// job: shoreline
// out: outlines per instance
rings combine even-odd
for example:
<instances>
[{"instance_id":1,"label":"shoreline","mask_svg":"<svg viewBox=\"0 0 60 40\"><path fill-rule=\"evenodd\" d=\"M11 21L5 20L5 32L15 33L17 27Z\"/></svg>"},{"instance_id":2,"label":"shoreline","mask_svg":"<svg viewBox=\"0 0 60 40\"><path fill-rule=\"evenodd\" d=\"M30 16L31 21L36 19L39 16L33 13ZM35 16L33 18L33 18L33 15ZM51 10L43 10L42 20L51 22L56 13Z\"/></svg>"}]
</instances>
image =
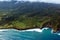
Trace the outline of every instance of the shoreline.
<instances>
[{"instance_id":1,"label":"shoreline","mask_svg":"<svg viewBox=\"0 0 60 40\"><path fill-rule=\"evenodd\" d=\"M17 28L0 28L0 30L5 29L11 29L22 30L26 30L37 29L41 30L48 29L53 29L48 27L40 28L34 27L36 28L23 28L25 29ZM51 32L55 33L58 31L54 30ZM41 32L41 31L40 30L40 32Z\"/></svg>"},{"instance_id":2,"label":"shoreline","mask_svg":"<svg viewBox=\"0 0 60 40\"><path fill-rule=\"evenodd\" d=\"M46 27L41 29L39 28L34 28L22 30L23 29L17 30L19 29L10 28L6 28L0 29L0 31L8 31L12 29L12 30L21 32L30 31L42 32L43 32L44 28L46 30L51 29L51 33L57 34L58 33L59 36L60 34L60 33L57 32L54 32L53 29Z\"/></svg>"}]
</instances>

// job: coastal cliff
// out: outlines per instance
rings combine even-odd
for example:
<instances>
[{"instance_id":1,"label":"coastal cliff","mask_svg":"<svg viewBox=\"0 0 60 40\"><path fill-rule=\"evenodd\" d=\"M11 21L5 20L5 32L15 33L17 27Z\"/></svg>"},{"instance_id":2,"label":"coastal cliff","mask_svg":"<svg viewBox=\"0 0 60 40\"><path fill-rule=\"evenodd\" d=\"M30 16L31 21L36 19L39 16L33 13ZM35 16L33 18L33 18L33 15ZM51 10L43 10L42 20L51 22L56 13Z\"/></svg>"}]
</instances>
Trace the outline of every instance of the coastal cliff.
<instances>
[{"instance_id":1,"label":"coastal cliff","mask_svg":"<svg viewBox=\"0 0 60 40\"><path fill-rule=\"evenodd\" d=\"M40 18L38 22L36 18L36 21L35 18L30 18L32 19L28 18L23 20L24 21L20 21L14 20L16 21L9 22L5 24L0 26L0 29L11 29L24 30L36 28L40 28L41 29L45 27L52 28L53 29L53 33L54 32L60 31L60 21L59 20L60 18L58 16L57 18L55 17L57 19L55 19L52 17L43 17L41 20Z\"/></svg>"}]
</instances>

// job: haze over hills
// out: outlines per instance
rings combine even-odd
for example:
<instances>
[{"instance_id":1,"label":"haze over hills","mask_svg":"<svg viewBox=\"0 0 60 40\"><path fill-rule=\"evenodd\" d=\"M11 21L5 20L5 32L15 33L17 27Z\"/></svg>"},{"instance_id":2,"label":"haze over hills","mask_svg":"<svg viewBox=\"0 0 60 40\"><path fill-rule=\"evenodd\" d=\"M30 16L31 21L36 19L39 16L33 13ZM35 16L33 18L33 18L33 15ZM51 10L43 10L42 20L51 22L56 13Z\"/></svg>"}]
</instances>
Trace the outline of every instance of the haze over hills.
<instances>
[{"instance_id":1,"label":"haze over hills","mask_svg":"<svg viewBox=\"0 0 60 40\"><path fill-rule=\"evenodd\" d=\"M21 6L23 2L23 4L26 3L30 3L28 4L33 3L37 3L38 4L38 2L33 2L25 1L27 2L23 1L12 1L8 2L6 1L2 1L4 2L0 2L0 8L10 8L15 6L19 5L19 7L21 3ZM44 4L47 5L48 8L48 5L55 7L58 7L60 6L58 3L57 6L55 5L57 4L47 3L39 2L40 4ZM17 4L17 5L16 5L16 4Z\"/></svg>"},{"instance_id":2,"label":"haze over hills","mask_svg":"<svg viewBox=\"0 0 60 40\"><path fill-rule=\"evenodd\" d=\"M6 2L0 2L0 25L1 27L0 28L4 27L2 28L4 28L8 27L6 28L10 28L23 29L36 28L43 28L43 26L46 27L44 26L49 26L51 28L52 27L56 32L56 30L60 30L60 20L59 22L60 18L60 4L44 3L42 2L30 2L26 1L28 2L18 1L12 1L8 2L4 1ZM58 26L58 27L57 28L57 26Z\"/></svg>"}]
</instances>

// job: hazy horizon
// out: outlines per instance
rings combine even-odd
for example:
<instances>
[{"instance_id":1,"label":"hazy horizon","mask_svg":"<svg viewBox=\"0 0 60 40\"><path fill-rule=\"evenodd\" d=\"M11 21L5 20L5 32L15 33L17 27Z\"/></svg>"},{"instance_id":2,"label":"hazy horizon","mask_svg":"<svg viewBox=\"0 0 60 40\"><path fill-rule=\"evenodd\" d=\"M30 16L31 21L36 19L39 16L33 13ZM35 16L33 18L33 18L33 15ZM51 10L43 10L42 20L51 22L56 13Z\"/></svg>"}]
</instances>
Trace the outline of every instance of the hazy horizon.
<instances>
[{"instance_id":1,"label":"hazy horizon","mask_svg":"<svg viewBox=\"0 0 60 40\"><path fill-rule=\"evenodd\" d=\"M36 2L42 2L51 3L55 3L60 4L60 0L13 0L16 1L25 1ZM12 0L0 0L1 1L14 1Z\"/></svg>"}]
</instances>

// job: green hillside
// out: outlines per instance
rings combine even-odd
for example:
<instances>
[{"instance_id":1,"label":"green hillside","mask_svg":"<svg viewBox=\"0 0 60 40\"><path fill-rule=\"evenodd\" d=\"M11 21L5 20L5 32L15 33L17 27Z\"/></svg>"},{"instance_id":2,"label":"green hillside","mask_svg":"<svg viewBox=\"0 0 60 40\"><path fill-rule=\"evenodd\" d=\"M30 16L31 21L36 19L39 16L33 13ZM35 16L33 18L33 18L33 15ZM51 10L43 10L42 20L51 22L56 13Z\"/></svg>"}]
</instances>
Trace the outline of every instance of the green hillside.
<instances>
[{"instance_id":1,"label":"green hillside","mask_svg":"<svg viewBox=\"0 0 60 40\"><path fill-rule=\"evenodd\" d=\"M8 9L10 10L4 9L5 10L0 10L0 28L3 29L10 28L8 29L12 28L20 30L22 30L34 28L42 28L46 27L53 28L54 32L59 31L60 29L60 7L59 9L60 5L59 7L58 4L45 3L35 2L32 3L28 2L20 3L20 1L17 5L19 6L14 5L15 6L17 7L13 8ZM19 5L19 4L20 4L21 5Z\"/></svg>"}]
</instances>

